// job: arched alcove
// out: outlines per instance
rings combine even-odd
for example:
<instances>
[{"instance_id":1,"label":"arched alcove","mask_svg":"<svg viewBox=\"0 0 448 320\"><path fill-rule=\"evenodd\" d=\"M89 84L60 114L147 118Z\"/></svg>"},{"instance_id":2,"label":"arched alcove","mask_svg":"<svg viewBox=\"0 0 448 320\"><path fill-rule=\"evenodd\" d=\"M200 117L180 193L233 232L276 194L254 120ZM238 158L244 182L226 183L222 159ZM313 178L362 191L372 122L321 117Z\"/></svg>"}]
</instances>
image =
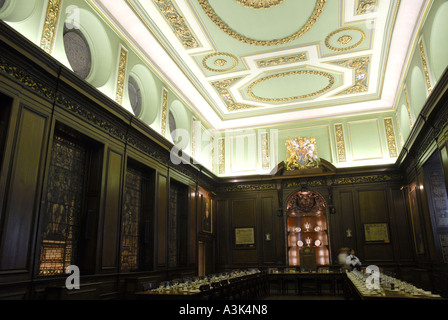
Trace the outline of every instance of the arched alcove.
<instances>
[{"instance_id":1,"label":"arched alcove","mask_svg":"<svg viewBox=\"0 0 448 320\"><path fill-rule=\"evenodd\" d=\"M300 267L305 271L313 271L320 266L326 266L330 264L328 225L326 216L327 204L324 198L320 193L310 190L301 190L293 193L289 196L286 202L286 225L287 239L288 265L295 267Z\"/></svg>"}]
</instances>

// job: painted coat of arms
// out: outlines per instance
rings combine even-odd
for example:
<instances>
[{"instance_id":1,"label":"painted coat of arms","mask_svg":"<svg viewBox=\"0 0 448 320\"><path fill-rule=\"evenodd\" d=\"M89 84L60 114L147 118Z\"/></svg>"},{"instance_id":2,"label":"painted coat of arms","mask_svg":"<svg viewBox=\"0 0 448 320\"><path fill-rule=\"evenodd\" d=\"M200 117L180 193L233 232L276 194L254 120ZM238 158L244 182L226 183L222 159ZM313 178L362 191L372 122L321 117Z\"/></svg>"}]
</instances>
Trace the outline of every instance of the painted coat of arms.
<instances>
[{"instance_id":1,"label":"painted coat of arms","mask_svg":"<svg viewBox=\"0 0 448 320\"><path fill-rule=\"evenodd\" d=\"M317 155L317 151L316 140L314 137L299 137L297 138L293 138L286 141L287 152L286 157L286 170L290 170L311 169L318 168L320 164L320 160Z\"/></svg>"}]
</instances>

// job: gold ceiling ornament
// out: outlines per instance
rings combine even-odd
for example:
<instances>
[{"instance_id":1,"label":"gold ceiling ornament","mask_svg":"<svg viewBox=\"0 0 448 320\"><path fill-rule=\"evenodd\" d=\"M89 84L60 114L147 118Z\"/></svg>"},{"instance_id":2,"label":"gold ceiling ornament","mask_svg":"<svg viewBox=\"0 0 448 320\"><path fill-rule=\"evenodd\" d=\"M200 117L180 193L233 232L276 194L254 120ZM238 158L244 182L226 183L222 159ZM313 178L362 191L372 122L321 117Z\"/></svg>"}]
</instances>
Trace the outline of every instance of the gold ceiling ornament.
<instances>
[{"instance_id":1,"label":"gold ceiling ornament","mask_svg":"<svg viewBox=\"0 0 448 320\"><path fill-rule=\"evenodd\" d=\"M325 40L325 45L330 49L334 51L342 52L343 51L348 51L357 47L363 43L366 37L366 35L363 30L353 27L346 27L334 31L327 36ZM346 47L335 47L330 44L330 41L333 36L344 31L355 31L360 33L361 35L361 39L356 43L350 46ZM348 41L347 44L349 43Z\"/></svg>"},{"instance_id":2,"label":"gold ceiling ornament","mask_svg":"<svg viewBox=\"0 0 448 320\"><path fill-rule=\"evenodd\" d=\"M233 69L238 65L238 61L236 57L234 55L227 53L216 52L208 55L203 59L202 63L204 67L205 68L210 71L215 72L225 72L229 71ZM217 66L223 66L227 64L229 60L224 58L230 58L230 60L234 62L233 63L232 65L226 68L220 69L213 68L208 65L207 62L210 59L216 57L222 57L217 59L216 59L213 64Z\"/></svg>"},{"instance_id":3,"label":"gold ceiling ornament","mask_svg":"<svg viewBox=\"0 0 448 320\"><path fill-rule=\"evenodd\" d=\"M335 124L334 126L336 141L337 152L338 160L339 163L344 162L346 162L346 151L343 126L340 122L340 124Z\"/></svg>"},{"instance_id":4,"label":"gold ceiling ornament","mask_svg":"<svg viewBox=\"0 0 448 320\"><path fill-rule=\"evenodd\" d=\"M164 17L174 33L181 42L186 49L191 49L195 48L200 47L200 45L193 34L182 15L178 11L171 0L152 0L158 8L161 13Z\"/></svg>"},{"instance_id":5,"label":"gold ceiling ornament","mask_svg":"<svg viewBox=\"0 0 448 320\"><path fill-rule=\"evenodd\" d=\"M429 73L429 70L427 61L425 53L424 44L423 46L423 41L422 38L419 42L419 47L420 55L423 67L425 78L427 89L428 95L431 93L432 89Z\"/></svg>"},{"instance_id":6,"label":"gold ceiling ornament","mask_svg":"<svg viewBox=\"0 0 448 320\"><path fill-rule=\"evenodd\" d=\"M229 90L229 88L235 84L235 83L241 79L241 78L234 78L222 80L217 81L212 83L212 85L220 95L222 99L226 105L228 111L237 111L251 109L255 108L256 106L249 105L235 102L233 97Z\"/></svg>"},{"instance_id":7,"label":"gold ceiling ornament","mask_svg":"<svg viewBox=\"0 0 448 320\"><path fill-rule=\"evenodd\" d=\"M117 81L116 98L116 102L121 105L123 101L125 82L126 76L126 72L128 56L128 51L123 47L121 47L120 52L120 57L118 71Z\"/></svg>"},{"instance_id":8,"label":"gold ceiling ornament","mask_svg":"<svg viewBox=\"0 0 448 320\"><path fill-rule=\"evenodd\" d=\"M235 0L239 3L245 6L246 7L256 9L267 9L273 6L277 6L285 0Z\"/></svg>"},{"instance_id":9,"label":"gold ceiling ornament","mask_svg":"<svg viewBox=\"0 0 448 320\"><path fill-rule=\"evenodd\" d=\"M354 71L354 80L355 84L339 93L336 95L343 95L360 93L368 91L368 84L367 86L368 78L368 70L370 62L370 57L359 57L351 59L339 61L332 63L333 64L353 69Z\"/></svg>"},{"instance_id":10,"label":"gold ceiling ornament","mask_svg":"<svg viewBox=\"0 0 448 320\"><path fill-rule=\"evenodd\" d=\"M252 39L238 33L228 26L216 13L210 5L209 0L198 0L199 3L204 11L207 15L219 28L230 36L240 41L251 45L266 46L271 46L278 45L290 42L299 38L309 31L311 28L317 21L322 12L327 0L317 0L315 8L312 14L304 26L299 30L293 34L284 38L280 39L270 40L258 40Z\"/></svg>"},{"instance_id":11,"label":"gold ceiling ornament","mask_svg":"<svg viewBox=\"0 0 448 320\"><path fill-rule=\"evenodd\" d=\"M252 98L259 101L268 102L286 102L303 99L309 98L323 93L327 91L334 85L335 81L334 77L330 74L325 72L320 71L308 70L297 70L288 72L280 73L264 77L254 82L248 87L247 92ZM253 88L259 84L266 81L273 79L278 78L289 76L293 76L296 75L313 75L322 76L328 78L329 82L327 86L317 91L311 93L298 96L289 97L283 98L265 98L257 96L253 93Z\"/></svg>"},{"instance_id":12,"label":"gold ceiling ornament","mask_svg":"<svg viewBox=\"0 0 448 320\"><path fill-rule=\"evenodd\" d=\"M217 59L214 61L214 65L219 66L217 67L222 67L226 65L227 63L227 61L223 59Z\"/></svg>"},{"instance_id":13,"label":"gold ceiling ornament","mask_svg":"<svg viewBox=\"0 0 448 320\"><path fill-rule=\"evenodd\" d=\"M343 35L345 36L340 37L337 41L342 44L345 45L346 45L352 41L353 39L352 37L348 35Z\"/></svg>"},{"instance_id":14,"label":"gold ceiling ornament","mask_svg":"<svg viewBox=\"0 0 448 320\"><path fill-rule=\"evenodd\" d=\"M303 53L294 54L285 56L268 58L269 59L258 60L256 61L258 69L259 68L261 68L275 66L294 63L299 62L307 61L308 57L306 53L302 52Z\"/></svg>"},{"instance_id":15,"label":"gold ceiling ornament","mask_svg":"<svg viewBox=\"0 0 448 320\"><path fill-rule=\"evenodd\" d=\"M356 10L356 15L364 14L374 12L376 8L377 4L377 0L357 0L359 1L358 6Z\"/></svg>"}]
</instances>

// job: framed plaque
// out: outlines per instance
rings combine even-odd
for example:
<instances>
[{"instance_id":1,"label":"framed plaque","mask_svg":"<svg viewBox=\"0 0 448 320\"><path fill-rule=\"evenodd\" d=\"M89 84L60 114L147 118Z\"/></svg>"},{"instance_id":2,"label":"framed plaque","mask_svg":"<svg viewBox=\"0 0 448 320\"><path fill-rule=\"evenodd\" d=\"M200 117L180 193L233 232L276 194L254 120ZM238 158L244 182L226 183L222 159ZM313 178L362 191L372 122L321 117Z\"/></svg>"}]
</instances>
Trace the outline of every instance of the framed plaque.
<instances>
[{"instance_id":1,"label":"framed plaque","mask_svg":"<svg viewBox=\"0 0 448 320\"><path fill-rule=\"evenodd\" d=\"M364 224L365 240L367 242L378 242L389 243L390 241L389 236L388 227L387 223L377 223L373 224Z\"/></svg>"},{"instance_id":2,"label":"framed plaque","mask_svg":"<svg viewBox=\"0 0 448 320\"><path fill-rule=\"evenodd\" d=\"M235 244L236 248L255 248L255 239L254 228L252 227L238 227L240 228L235 228Z\"/></svg>"}]
</instances>

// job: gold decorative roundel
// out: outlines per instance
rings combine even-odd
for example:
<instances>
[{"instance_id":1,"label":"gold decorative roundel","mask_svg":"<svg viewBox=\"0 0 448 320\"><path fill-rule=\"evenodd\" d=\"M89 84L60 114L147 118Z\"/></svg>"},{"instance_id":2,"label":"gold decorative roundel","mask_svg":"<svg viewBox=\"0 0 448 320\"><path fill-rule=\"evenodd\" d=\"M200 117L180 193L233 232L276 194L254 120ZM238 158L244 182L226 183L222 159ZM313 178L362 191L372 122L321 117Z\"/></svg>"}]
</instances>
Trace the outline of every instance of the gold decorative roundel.
<instances>
[{"instance_id":1,"label":"gold decorative roundel","mask_svg":"<svg viewBox=\"0 0 448 320\"><path fill-rule=\"evenodd\" d=\"M280 39L270 40L260 40L252 39L241 34L235 31L226 24L216 13L210 5L209 0L197 0L207 15L219 28L230 36L238 40L247 44L253 45L264 46L270 46L279 45L290 42L299 38L309 31L311 28L317 21L319 17L322 13L327 0L316 0L316 5L313 12L308 20L302 28L296 32L289 36ZM261 2L268 3L281 2L278 0L257 0L237 0L240 2L250 3Z\"/></svg>"},{"instance_id":2,"label":"gold decorative roundel","mask_svg":"<svg viewBox=\"0 0 448 320\"><path fill-rule=\"evenodd\" d=\"M229 71L233 69L238 65L238 61L236 57L234 55L227 53L217 52L208 55L203 59L202 63L204 67L205 68L210 71L215 72L225 72ZM210 65L211 63L212 64L217 67L216 68Z\"/></svg>"},{"instance_id":3,"label":"gold decorative roundel","mask_svg":"<svg viewBox=\"0 0 448 320\"><path fill-rule=\"evenodd\" d=\"M238 2L242 4L247 7L257 9L266 9L271 7L272 6L277 6L285 0L235 0Z\"/></svg>"},{"instance_id":4,"label":"gold decorative roundel","mask_svg":"<svg viewBox=\"0 0 448 320\"><path fill-rule=\"evenodd\" d=\"M330 74L325 72L320 71L308 70L296 70L298 71L293 71L276 74L264 77L254 82L248 87L247 91L249 95L254 99L259 101L268 102L287 102L295 100L304 99L312 97L318 95L327 91L334 85L335 81L334 77ZM293 76L296 75L314 75L326 77L329 81L327 86L317 91L311 93L298 96L289 97L281 98L266 98L257 96L253 92L254 87L263 82L276 78L284 77L289 76Z\"/></svg>"},{"instance_id":5,"label":"gold decorative roundel","mask_svg":"<svg viewBox=\"0 0 448 320\"><path fill-rule=\"evenodd\" d=\"M357 47L363 43L366 37L366 35L363 30L353 27L345 27L347 28L342 28L335 31L331 33L326 37L325 41L325 45L330 49L334 51L342 52L343 51L348 51ZM358 32L361 36L360 40L354 44L350 46L338 47L336 47L330 44L331 40L334 36L338 34L347 31L354 31ZM349 35L348 34L344 34L344 35L338 38L337 41L338 42L342 45L347 45L352 42L353 38Z\"/></svg>"}]
</instances>

